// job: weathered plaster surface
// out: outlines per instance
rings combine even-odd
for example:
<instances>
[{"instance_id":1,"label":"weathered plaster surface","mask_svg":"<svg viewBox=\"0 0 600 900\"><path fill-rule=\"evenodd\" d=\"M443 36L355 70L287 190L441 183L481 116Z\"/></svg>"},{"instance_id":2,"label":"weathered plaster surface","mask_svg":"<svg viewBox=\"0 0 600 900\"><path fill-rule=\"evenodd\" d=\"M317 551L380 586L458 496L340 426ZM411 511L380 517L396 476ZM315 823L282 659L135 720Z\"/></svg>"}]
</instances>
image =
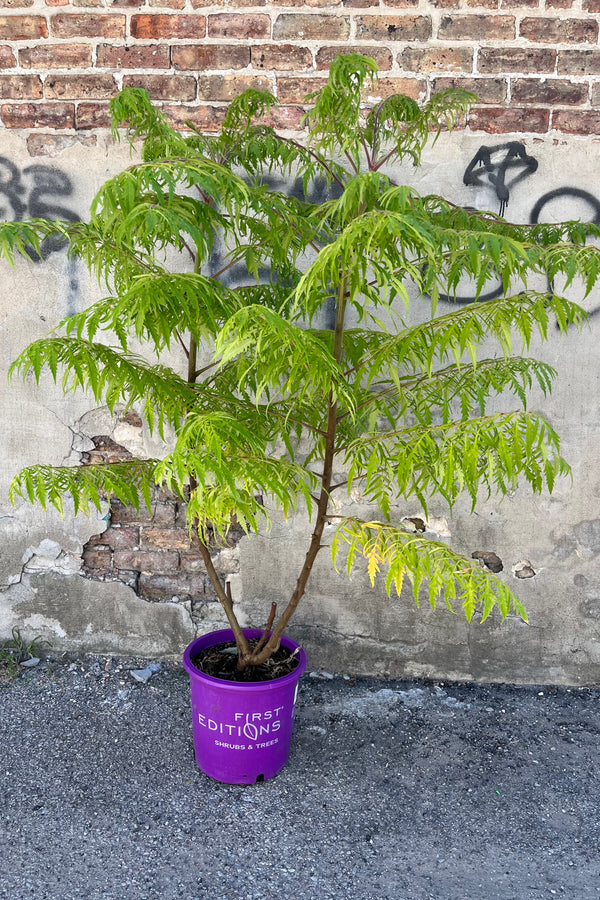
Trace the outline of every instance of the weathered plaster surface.
<instances>
[{"instance_id":1,"label":"weathered plaster surface","mask_svg":"<svg viewBox=\"0 0 600 900\"><path fill-rule=\"evenodd\" d=\"M416 609L410 596L388 599L381 585L372 589L365 574L335 574L324 551L290 632L306 644L312 667L359 672L521 682L600 683L600 357L598 350L600 291L581 301L592 314L588 327L532 350L558 368L558 379L551 399L534 390L529 407L544 413L563 437L563 450L573 467L573 478L558 485L553 496L536 497L523 487L502 502L486 501L473 514L466 502L451 511L434 502L427 518L435 532L470 557L477 551L496 555L502 562L502 573L528 608L529 625L512 618L503 624L493 615L486 624L468 623L446 610ZM79 263L69 263L64 252L54 252L44 262L1 265L0 316L0 637L17 624L29 637L39 633L58 647L153 655L178 655L194 632L223 624L219 606L204 601L194 621L187 602L147 602L120 581L92 581L81 574L81 553L88 540L106 527L104 519L46 513L21 502L13 509L7 497L11 476L26 464L79 464L93 437L105 433L132 452L156 456L162 449L156 438L113 417L80 394L66 397L44 377L40 389L30 380L7 387L5 374L11 361L30 340L43 335L65 315L82 308L100 294ZM542 197L540 218L600 217L600 143L586 139L522 138L539 167L516 184L510 184L519 169L505 172L510 195L506 216L527 223ZM261 625L272 602L288 596L306 548L307 521L300 515L288 524L277 520L270 534L240 541L240 573L231 559L231 582L244 622ZM408 167L396 175L425 193L442 192L455 203L498 210L498 199L488 179L473 187L463 184L464 172L481 145L501 143L467 133L441 137L418 171ZM46 201L84 217L92 195L105 178L130 163L128 151L102 142L97 146L74 143L42 162L67 174L73 193ZM3 155L14 161L27 185L28 149L16 135L4 134ZM415 503L397 506L397 517L424 517ZM414 308L414 320L428 317L429 305L418 301ZM361 497L353 496L345 508L358 510Z\"/></svg>"}]
</instances>

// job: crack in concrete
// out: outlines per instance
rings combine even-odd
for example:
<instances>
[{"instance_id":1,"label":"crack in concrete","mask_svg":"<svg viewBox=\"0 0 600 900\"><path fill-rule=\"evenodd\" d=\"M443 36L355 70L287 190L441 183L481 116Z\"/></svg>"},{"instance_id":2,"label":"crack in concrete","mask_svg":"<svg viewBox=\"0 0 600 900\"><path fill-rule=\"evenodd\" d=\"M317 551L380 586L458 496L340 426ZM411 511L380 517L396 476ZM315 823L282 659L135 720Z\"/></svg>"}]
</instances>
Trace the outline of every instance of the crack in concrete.
<instances>
[{"instance_id":1,"label":"crack in concrete","mask_svg":"<svg viewBox=\"0 0 600 900\"><path fill-rule=\"evenodd\" d=\"M303 623L296 620L293 624L299 629L308 629L314 631L324 631L344 640L360 640L378 646L382 645L408 648L408 646L397 639L387 640L383 638L377 638L363 634L344 631L340 631L325 625ZM414 645L411 645L411 652L414 652Z\"/></svg>"}]
</instances>

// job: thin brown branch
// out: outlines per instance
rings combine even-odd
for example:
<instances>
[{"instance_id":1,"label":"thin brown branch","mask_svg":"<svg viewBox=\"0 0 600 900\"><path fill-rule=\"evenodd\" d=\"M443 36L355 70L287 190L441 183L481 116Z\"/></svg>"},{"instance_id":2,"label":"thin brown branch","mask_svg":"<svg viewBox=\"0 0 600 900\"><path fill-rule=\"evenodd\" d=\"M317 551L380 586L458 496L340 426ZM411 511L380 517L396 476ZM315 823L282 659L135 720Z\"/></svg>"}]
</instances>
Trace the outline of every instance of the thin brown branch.
<instances>
[{"instance_id":1,"label":"thin brown branch","mask_svg":"<svg viewBox=\"0 0 600 900\"><path fill-rule=\"evenodd\" d=\"M239 261L234 259L229 263L217 272L210 276L213 280L218 278L226 272L235 265Z\"/></svg>"},{"instance_id":2,"label":"thin brown branch","mask_svg":"<svg viewBox=\"0 0 600 900\"><path fill-rule=\"evenodd\" d=\"M206 372L214 368L219 365L219 360L210 363L200 369L198 369L193 373L195 382L198 378Z\"/></svg>"},{"instance_id":3,"label":"thin brown branch","mask_svg":"<svg viewBox=\"0 0 600 900\"><path fill-rule=\"evenodd\" d=\"M397 148L394 148L389 152L380 160L373 166L373 171L377 171L390 159L397 153Z\"/></svg>"},{"instance_id":4,"label":"thin brown branch","mask_svg":"<svg viewBox=\"0 0 600 900\"><path fill-rule=\"evenodd\" d=\"M323 461L323 471L314 529L304 562L291 597L283 613L263 649L253 660L253 664L259 664L269 657L279 646L282 635L305 592L308 580L318 554L323 546L321 541L326 521L326 517L329 505L333 466L336 450L337 414L339 405L330 392L328 400L328 410L327 431ZM347 288L346 279L342 277L338 288L333 354L334 360L339 363L343 350L344 324L346 304L345 297Z\"/></svg>"},{"instance_id":5,"label":"thin brown branch","mask_svg":"<svg viewBox=\"0 0 600 900\"><path fill-rule=\"evenodd\" d=\"M196 256L192 248L191 247L181 235L180 234L180 239L183 245L190 255L191 259L195 262Z\"/></svg>"},{"instance_id":6,"label":"thin brown branch","mask_svg":"<svg viewBox=\"0 0 600 900\"><path fill-rule=\"evenodd\" d=\"M199 548L207 572L218 599L224 610L230 627L233 632L238 650L239 656L241 660L247 659L250 653L248 645L242 629L238 621L233 608L233 601L231 595L231 590L228 581L225 589L222 583L213 563L209 549L203 538L199 534Z\"/></svg>"},{"instance_id":7,"label":"thin brown branch","mask_svg":"<svg viewBox=\"0 0 600 900\"><path fill-rule=\"evenodd\" d=\"M194 338L190 336L190 340L188 356L188 383L193 384L195 380L194 375L196 369L197 349L197 344Z\"/></svg>"},{"instance_id":8,"label":"thin brown branch","mask_svg":"<svg viewBox=\"0 0 600 900\"><path fill-rule=\"evenodd\" d=\"M348 160L355 174L359 174L359 169L354 161L347 150L346 152L345 150L344 154Z\"/></svg>"},{"instance_id":9,"label":"thin brown branch","mask_svg":"<svg viewBox=\"0 0 600 900\"><path fill-rule=\"evenodd\" d=\"M190 357L189 351L185 344L179 331L178 330L175 332L178 341L182 348L185 354L187 359L189 360L189 355Z\"/></svg>"},{"instance_id":10,"label":"thin brown branch","mask_svg":"<svg viewBox=\"0 0 600 900\"><path fill-rule=\"evenodd\" d=\"M333 180L343 189L345 189L345 184L335 174L327 164L325 160L308 147L306 147L293 139L284 137L280 135L276 134L275 137L282 141L290 144L301 150L303 152L307 153L319 163L330 175Z\"/></svg>"},{"instance_id":11,"label":"thin brown branch","mask_svg":"<svg viewBox=\"0 0 600 900\"><path fill-rule=\"evenodd\" d=\"M277 606L276 602L272 602L271 608L268 620L265 628L263 634L254 648L253 655L258 654L262 649L266 643L270 634L276 614Z\"/></svg>"}]
</instances>

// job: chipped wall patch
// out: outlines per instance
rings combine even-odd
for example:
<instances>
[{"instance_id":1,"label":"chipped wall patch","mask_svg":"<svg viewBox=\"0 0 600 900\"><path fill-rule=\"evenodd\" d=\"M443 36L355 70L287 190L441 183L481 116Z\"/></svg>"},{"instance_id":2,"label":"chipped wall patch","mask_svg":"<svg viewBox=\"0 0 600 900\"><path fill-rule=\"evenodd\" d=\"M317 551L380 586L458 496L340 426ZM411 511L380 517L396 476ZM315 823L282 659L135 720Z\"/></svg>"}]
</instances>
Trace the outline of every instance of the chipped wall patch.
<instances>
[{"instance_id":1,"label":"chipped wall patch","mask_svg":"<svg viewBox=\"0 0 600 900\"><path fill-rule=\"evenodd\" d=\"M472 558L478 560L481 565L489 569L494 573L498 573L503 570L504 567L501 558L496 553L489 551L477 550L472 553Z\"/></svg>"},{"instance_id":2,"label":"chipped wall patch","mask_svg":"<svg viewBox=\"0 0 600 900\"><path fill-rule=\"evenodd\" d=\"M512 571L515 577L521 579L533 578L536 574L536 572L528 559L523 559L518 562L512 567Z\"/></svg>"}]
</instances>

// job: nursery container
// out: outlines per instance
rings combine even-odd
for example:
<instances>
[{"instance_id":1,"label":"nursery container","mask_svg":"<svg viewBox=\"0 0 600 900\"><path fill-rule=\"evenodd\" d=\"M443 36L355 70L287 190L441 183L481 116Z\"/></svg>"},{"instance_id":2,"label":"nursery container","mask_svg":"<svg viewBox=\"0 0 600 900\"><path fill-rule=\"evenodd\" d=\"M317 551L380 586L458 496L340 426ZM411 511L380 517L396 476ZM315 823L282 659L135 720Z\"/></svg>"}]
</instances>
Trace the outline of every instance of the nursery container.
<instances>
[{"instance_id":1,"label":"nursery container","mask_svg":"<svg viewBox=\"0 0 600 900\"><path fill-rule=\"evenodd\" d=\"M204 773L218 781L235 784L247 784L268 779L279 773L287 761L290 749L294 709L299 680L306 667L306 654L297 644L284 636L280 644L291 652L297 651L298 666L290 674L270 681L247 683L227 681L207 675L197 670L191 661L191 657L214 645L234 640L233 631L226 629L197 638L184 651L183 664L190 677L194 749L197 764ZM259 638L263 632L258 629L243 629L246 639Z\"/></svg>"}]
</instances>

